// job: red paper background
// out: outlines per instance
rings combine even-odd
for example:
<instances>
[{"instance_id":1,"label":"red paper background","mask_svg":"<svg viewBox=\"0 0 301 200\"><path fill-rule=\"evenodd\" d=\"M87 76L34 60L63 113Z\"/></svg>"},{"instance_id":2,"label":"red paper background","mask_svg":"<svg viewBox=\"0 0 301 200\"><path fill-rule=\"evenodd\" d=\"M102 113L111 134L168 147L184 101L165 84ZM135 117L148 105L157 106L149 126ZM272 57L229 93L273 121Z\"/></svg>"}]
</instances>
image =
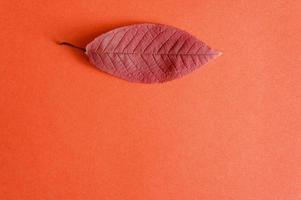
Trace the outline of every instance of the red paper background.
<instances>
[{"instance_id":1,"label":"red paper background","mask_svg":"<svg viewBox=\"0 0 301 200\"><path fill-rule=\"evenodd\" d=\"M8 200L65 199L151 200L158 199L188 200L197 199L219 200L226 199L294 200L301 199L301 108L301 80L301 42L300 37L301 1L261 0L226 0L222 1L182 0L137 0L131 1L63 0L8 0L0 2L0 36L1 40L0 57L0 199ZM222 56L194 73L176 81L154 85L132 84L105 74L88 64L87 60L76 50L56 45L54 41L65 40L83 46L100 34L116 27L141 22L151 22L167 24L186 30L211 46L225 52Z\"/></svg>"}]
</instances>

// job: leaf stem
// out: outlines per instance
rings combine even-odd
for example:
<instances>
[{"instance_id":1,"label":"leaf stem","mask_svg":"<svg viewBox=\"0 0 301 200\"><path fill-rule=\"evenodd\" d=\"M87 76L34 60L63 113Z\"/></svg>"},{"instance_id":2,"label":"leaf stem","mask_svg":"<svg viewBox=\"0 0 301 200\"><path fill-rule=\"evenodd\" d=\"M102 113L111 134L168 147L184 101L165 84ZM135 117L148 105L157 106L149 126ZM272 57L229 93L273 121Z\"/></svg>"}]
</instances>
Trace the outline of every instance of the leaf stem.
<instances>
[{"instance_id":1,"label":"leaf stem","mask_svg":"<svg viewBox=\"0 0 301 200\"><path fill-rule=\"evenodd\" d=\"M60 42L57 44L62 45L66 45L71 47L76 48L84 52L86 52L86 49L82 47L79 47L67 42Z\"/></svg>"}]
</instances>

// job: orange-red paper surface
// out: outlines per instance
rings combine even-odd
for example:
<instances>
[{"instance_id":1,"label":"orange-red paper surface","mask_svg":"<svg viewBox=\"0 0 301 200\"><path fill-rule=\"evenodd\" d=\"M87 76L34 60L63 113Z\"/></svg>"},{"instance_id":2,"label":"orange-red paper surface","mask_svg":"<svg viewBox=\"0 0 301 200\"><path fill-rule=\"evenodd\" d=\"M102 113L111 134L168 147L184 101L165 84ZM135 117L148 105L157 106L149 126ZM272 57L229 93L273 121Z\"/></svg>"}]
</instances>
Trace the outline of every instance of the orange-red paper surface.
<instances>
[{"instance_id":1,"label":"orange-red paper surface","mask_svg":"<svg viewBox=\"0 0 301 200\"><path fill-rule=\"evenodd\" d=\"M301 78L300 1L288 0L225 0L221 1L205 0L132 0L107 1L99 0L1 0L0 5L0 38L1 42L0 55L0 200L7 200L182 200L279 200L297 200L301 198L301 110ZM187 31L224 54L209 64L182 78L163 84L135 84L107 75L91 65L80 51L57 45L57 41L68 41L83 47L100 34L118 27L143 22L161 23L174 26Z\"/></svg>"}]
</instances>

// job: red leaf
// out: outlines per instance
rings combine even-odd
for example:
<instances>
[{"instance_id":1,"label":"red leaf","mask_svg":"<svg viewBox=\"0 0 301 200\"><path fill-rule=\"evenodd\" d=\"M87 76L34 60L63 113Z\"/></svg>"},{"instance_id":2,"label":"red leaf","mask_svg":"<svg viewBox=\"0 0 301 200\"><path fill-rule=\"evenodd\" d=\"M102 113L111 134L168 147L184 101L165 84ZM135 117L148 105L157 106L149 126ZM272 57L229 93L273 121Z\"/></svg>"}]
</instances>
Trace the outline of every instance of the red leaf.
<instances>
[{"instance_id":1,"label":"red leaf","mask_svg":"<svg viewBox=\"0 0 301 200\"><path fill-rule=\"evenodd\" d=\"M141 82L146 83L163 82L178 78L193 71L210 60L220 55L220 52L212 49L205 44L188 33L179 29L165 25L153 24L138 24L115 29L99 36L93 41L86 46L86 54L88 55L90 62L100 69L110 74L132 82Z\"/></svg>"}]
</instances>

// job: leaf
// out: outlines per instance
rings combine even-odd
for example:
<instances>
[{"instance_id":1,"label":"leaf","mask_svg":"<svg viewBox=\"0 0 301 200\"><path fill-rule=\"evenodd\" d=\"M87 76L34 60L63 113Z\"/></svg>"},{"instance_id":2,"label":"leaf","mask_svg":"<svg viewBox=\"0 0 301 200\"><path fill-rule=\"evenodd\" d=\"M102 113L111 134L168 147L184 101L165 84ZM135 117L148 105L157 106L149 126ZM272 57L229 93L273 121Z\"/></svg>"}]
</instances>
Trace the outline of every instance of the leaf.
<instances>
[{"instance_id":1,"label":"leaf","mask_svg":"<svg viewBox=\"0 0 301 200\"><path fill-rule=\"evenodd\" d=\"M164 82L178 78L191 72L205 64L210 60L220 55L221 53L209 47L203 42L186 32L170 26L157 24L138 24L123 27L112 30L99 36L86 46L86 52L90 62L100 69L110 74L129 81L134 82L149 83Z\"/></svg>"}]
</instances>

